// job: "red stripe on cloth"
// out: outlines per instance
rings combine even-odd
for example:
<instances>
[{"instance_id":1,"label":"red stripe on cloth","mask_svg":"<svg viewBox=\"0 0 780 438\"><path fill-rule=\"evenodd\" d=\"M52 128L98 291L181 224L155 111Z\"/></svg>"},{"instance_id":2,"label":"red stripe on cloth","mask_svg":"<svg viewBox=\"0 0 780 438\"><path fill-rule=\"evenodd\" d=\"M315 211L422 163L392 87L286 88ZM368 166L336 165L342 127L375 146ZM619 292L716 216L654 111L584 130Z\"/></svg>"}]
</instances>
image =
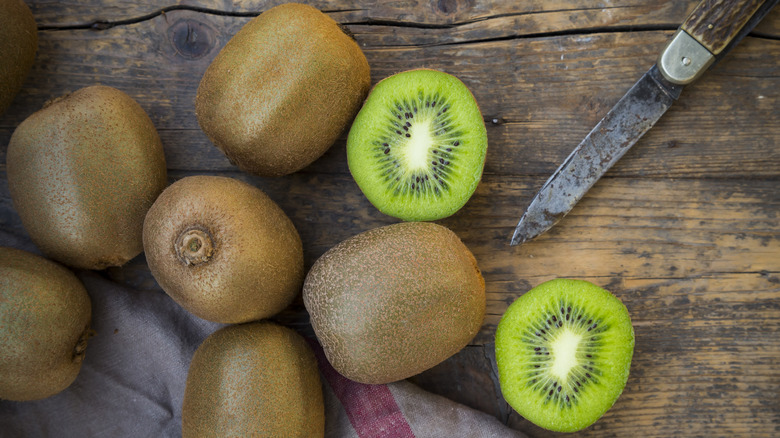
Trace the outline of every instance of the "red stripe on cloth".
<instances>
[{"instance_id":1,"label":"red stripe on cloth","mask_svg":"<svg viewBox=\"0 0 780 438\"><path fill-rule=\"evenodd\" d=\"M314 339L307 339L314 350L320 370L344 408L351 423L360 438L415 438L414 433L400 409L387 385L372 385L359 383L348 379L337 372L328 361L321 346Z\"/></svg>"}]
</instances>

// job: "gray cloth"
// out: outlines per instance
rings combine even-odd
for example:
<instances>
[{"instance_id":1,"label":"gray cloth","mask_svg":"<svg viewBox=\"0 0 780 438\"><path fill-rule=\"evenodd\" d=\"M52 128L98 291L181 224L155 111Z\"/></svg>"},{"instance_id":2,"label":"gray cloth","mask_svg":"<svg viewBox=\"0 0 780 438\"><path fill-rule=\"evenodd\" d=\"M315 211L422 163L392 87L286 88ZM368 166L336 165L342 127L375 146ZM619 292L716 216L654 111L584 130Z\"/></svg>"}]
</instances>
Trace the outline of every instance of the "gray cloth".
<instances>
[{"instance_id":1,"label":"gray cloth","mask_svg":"<svg viewBox=\"0 0 780 438\"><path fill-rule=\"evenodd\" d=\"M139 291L114 283L100 272L76 271L92 298L94 337L90 339L81 371L74 383L64 391L47 399L30 402L0 401L0 437L115 437L179 437L181 433L181 406L189 363L194 351L208 335L224 325L202 320L190 314L174 302L161 290ZM399 382L388 385L363 385L348 381L335 373L329 365L320 363L326 403L326 436L335 438L364 437L400 438L409 436L424 437L523 437L520 433L507 429L493 417L424 391L408 382ZM39 253L26 239L0 231L0 246L10 246Z\"/></svg>"}]
</instances>

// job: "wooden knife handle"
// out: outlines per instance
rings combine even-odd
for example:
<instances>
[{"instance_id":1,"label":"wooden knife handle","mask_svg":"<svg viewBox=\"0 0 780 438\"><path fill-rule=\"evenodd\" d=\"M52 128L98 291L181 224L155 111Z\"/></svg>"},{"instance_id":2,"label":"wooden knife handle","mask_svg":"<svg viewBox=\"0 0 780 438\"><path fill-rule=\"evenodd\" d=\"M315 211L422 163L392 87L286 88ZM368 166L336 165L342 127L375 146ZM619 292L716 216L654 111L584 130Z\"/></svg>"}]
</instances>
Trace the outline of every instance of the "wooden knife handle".
<instances>
[{"instance_id":1,"label":"wooden knife handle","mask_svg":"<svg viewBox=\"0 0 780 438\"><path fill-rule=\"evenodd\" d=\"M726 47L764 2L764 0L703 0L694 9L682 25L681 28L694 38L714 55L718 54Z\"/></svg>"}]
</instances>

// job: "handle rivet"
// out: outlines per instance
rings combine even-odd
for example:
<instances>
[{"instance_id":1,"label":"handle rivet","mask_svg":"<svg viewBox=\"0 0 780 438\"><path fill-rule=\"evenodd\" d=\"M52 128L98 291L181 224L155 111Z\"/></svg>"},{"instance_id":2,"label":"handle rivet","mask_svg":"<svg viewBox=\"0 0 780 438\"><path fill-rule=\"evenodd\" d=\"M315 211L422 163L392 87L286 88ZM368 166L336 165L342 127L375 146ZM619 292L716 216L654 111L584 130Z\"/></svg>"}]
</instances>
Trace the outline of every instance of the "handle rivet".
<instances>
[{"instance_id":1,"label":"handle rivet","mask_svg":"<svg viewBox=\"0 0 780 438\"><path fill-rule=\"evenodd\" d=\"M691 65L691 59L687 57L682 57L681 61L684 66L688 66Z\"/></svg>"},{"instance_id":2,"label":"handle rivet","mask_svg":"<svg viewBox=\"0 0 780 438\"><path fill-rule=\"evenodd\" d=\"M709 29L713 29L714 25L713 27L713 24L708 24L707 28Z\"/></svg>"}]
</instances>

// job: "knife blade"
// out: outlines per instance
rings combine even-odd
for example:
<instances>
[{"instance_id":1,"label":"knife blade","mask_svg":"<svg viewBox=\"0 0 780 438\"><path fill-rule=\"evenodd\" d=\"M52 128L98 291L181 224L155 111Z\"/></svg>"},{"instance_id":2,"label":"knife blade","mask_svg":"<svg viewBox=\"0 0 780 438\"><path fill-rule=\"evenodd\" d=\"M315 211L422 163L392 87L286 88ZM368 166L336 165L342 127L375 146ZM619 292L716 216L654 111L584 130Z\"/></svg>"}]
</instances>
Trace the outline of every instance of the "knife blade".
<instances>
[{"instance_id":1,"label":"knife blade","mask_svg":"<svg viewBox=\"0 0 780 438\"><path fill-rule=\"evenodd\" d=\"M518 245L534 238L548 230L567 214L594 184L652 127L680 96L684 87L697 79L705 71L725 56L743 37L749 33L780 0L703 0L697 5L670 40L659 56L657 61L628 91L578 145L544 184L526 209L514 231L509 245Z\"/></svg>"}]
</instances>

